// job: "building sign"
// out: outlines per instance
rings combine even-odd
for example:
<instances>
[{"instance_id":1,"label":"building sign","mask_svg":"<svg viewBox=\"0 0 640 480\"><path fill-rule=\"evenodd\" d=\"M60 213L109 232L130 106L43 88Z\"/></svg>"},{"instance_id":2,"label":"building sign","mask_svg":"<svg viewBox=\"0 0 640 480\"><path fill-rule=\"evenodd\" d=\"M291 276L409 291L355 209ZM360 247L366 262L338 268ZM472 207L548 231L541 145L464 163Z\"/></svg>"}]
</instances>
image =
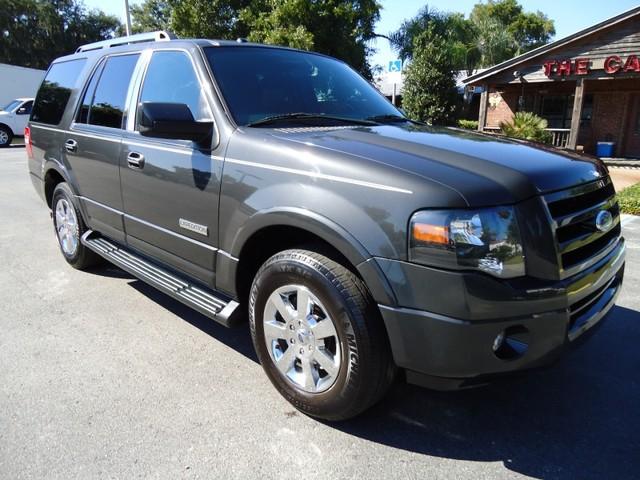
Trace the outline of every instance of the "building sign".
<instances>
[{"instance_id":1,"label":"building sign","mask_svg":"<svg viewBox=\"0 0 640 480\"><path fill-rule=\"evenodd\" d=\"M587 58L576 58L578 59L554 60L545 61L543 65L545 75L550 78L574 75L587 75L592 71L593 67L591 59ZM625 58L617 55L613 55L606 58L603 65L604 71L608 74L612 74L633 72L640 73L640 58L636 55L630 55Z\"/></svg>"}]
</instances>

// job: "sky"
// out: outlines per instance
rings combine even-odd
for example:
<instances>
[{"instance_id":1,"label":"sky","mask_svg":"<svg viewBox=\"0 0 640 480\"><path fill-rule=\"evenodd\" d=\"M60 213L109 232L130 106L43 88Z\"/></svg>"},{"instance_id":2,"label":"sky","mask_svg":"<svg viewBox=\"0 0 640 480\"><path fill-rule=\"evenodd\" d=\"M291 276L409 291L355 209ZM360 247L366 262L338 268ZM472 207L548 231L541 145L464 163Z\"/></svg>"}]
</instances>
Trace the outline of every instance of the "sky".
<instances>
[{"instance_id":1,"label":"sky","mask_svg":"<svg viewBox=\"0 0 640 480\"><path fill-rule=\"evenodd\" d=\"M616 15L639 5L640 0L520 0L526 11L540 10L546 14L555 21L556 31L555 39L559 39ZM385 35L398 29L403 21L412 17L425 5L443 11L461 12L468 15L479 0L381 0L382 7L381 17L376 27L376 32ZM371 44L378 50L372 58L372 65L381 65L386 67L389 61L395 59L396 55L389 46L387 41L383 39L377 39ZM98 8L108 13L123 17L124 7L124 0L85 0L85 4L90 8ZM139 3L140 0L128 0L132 3Z\"/></svg>"}]
</instances>

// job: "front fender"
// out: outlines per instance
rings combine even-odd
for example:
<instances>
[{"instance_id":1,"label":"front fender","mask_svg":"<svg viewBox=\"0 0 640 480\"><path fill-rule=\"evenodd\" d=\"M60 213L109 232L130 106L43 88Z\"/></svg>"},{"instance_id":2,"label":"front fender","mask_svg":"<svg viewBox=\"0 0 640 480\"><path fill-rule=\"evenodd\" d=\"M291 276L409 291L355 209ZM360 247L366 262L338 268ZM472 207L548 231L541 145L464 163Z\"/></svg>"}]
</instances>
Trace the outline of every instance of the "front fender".
<instances>
[{"instance_id":1,"label":"front fender","mask_svg":"<svg viewBox=\"0 0 640 480\"><path fill-rule=\"evenodd\" d=\"M221 281L235 279L237 265L243 249L249 239L258 232L266 228L276 226L285 226L297 228L308 232L321 239L343 254L351 264L355 266L365 282L376 302L388 305L396 305L394 294L382 271L374 261L369 261L373 257L358 240L344 228L326 217L310 210L297 207L273 207L255 212L237 231L228 252L233 258L223 255L218 264L218 273L217 278ZM228 284L224 290L233 291L235 285Z\"/></svg>"}]
</instances>

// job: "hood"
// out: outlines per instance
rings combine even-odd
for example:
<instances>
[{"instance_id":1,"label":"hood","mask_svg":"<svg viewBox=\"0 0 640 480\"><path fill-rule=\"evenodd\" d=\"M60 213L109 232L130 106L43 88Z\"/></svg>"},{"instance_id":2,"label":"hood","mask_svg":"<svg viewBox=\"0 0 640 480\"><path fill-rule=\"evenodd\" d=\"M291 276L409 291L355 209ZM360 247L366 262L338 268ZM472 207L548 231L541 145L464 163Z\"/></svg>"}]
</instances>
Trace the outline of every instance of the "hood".
<instances>
[{"instance_id":1,"label":"hood","mask_svg":"<svg viewBox=\"0 0 640 480\"><path fill-rule=\"evenodd\" d=\"M514 203L539 194L564 189L608 175L605 166L597 159L563 152L536 144L496 138L490 135L448 128L439 128L405 124L335 129L274 129L271 134L282 140L303 143L307 146L317 149L319 154L324 149L355 156L415 175L437 181L458 190L469 206L478 206Z\"/></svg>"},{"instance_id":2,"label":"hood","mask_svg":"<svg viewBox=\"0 0 640 480\"><path fill-rule=\"evenodd\" d=\"M0 110L0 116L4 116L12 114L11 113L4 110Z\"/></svg>"}]
</instances>

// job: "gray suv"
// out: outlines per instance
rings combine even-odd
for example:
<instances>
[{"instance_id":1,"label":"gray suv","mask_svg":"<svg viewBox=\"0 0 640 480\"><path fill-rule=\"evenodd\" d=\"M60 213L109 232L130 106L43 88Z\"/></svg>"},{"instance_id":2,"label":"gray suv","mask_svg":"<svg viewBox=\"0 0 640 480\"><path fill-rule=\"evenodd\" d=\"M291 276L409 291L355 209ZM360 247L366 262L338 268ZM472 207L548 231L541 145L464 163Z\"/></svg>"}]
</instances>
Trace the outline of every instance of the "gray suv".
<instances>
[{"instance_id":1,"label":"gray suv","mask_svg":"<svg viewBox=\"0 0 640 480\"><path fill-rule=\"evenodd\" d=\"M615 192L605 166L597 160L476 133L429 126L409 120L345 63L319 54L242 42L176 39L164 31L87 45L51 64L36 99L26 136L32 183L52 211L53 223L64 259L75 268L85 269L103 258L225 326L247 315L255 350L269 379L285 398L306 414L333 421L355 416L379 400L399 373L410 382L441 390L483 384L496 375L547 365L610 310L622 284L625 249Z\"/></svg>"}]
</instances>

